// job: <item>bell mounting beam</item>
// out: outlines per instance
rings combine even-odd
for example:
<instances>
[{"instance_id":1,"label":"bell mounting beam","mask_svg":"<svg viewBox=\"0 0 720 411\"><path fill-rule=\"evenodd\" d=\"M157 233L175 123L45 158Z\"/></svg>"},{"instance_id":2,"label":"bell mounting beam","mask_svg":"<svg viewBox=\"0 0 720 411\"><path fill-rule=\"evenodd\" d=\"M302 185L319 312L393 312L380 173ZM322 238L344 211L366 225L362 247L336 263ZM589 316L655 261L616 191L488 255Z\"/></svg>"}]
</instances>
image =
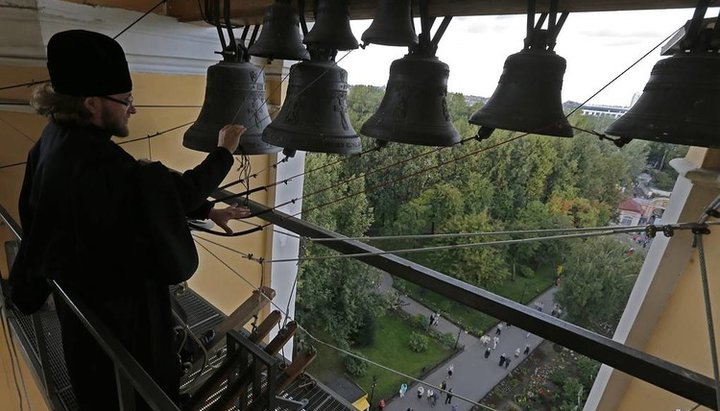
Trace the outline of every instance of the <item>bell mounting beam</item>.
<instances>
[{"instance_id":1,"label":"bell mounting beam","mask_svg":"<svg viewBox=\"0 0 720 411\"><path fill-rule=\"evenodd\" d=\"M527 0L443 0L430 2L430 16L438 17L451 16L526 14L527 9ZM694 8L697 4L697 0L559 0L559 11L580 12L636 10L685 8ZM231 5L231 17L236 24L262 24L263 10L275 0L244 0L242 1L233 1ZM197 0L168 0L167 14L181 21L202 21ZM372 19L377 5L377 0L349 0L350 19ZM156 0L90 0L88 4L127 8L139 11L146 11ZM537 13L548 12L549 1L539 1L537 7ZM313 21L312 10L306 10L305 16L308 21ZM292 4L297 8L297 0L291 0ZM419 15L419 10L415 9L414 15Z\"/></svg>"}]
</instances>

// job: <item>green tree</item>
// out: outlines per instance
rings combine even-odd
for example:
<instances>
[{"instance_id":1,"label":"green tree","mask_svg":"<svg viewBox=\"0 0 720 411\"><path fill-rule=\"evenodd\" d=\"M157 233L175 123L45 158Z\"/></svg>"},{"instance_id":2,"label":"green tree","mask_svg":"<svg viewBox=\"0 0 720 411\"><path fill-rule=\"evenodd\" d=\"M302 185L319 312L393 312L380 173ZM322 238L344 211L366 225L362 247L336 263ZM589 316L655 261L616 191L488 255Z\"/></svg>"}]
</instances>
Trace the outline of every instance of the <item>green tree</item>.
<instances>
[{"instance_id":1,"label":"green tree","mask_svg":"<svg viewBox=\"0 0 720 411\"><path fill-rule=\"evenodd\" d=\"M567 259L560 287L555 298L564 310L564 314L569 321L597 332L607 335L611 333L619 320L633 284L642 264L643 259L638 253L629 254L627 246L613 238L599 237L573 242Z\"/></svg>"},{"instance_id":2,"label":"green tree","mask_svg":"<svg viewBox=\"0 0 720 411\"><path fill-rule=\"evenodd\" d=\"M347 346L361 337L357 334L369 326L368 317L378 315L384 307L384 299L372 292L374 287L367 287L377 280L362 263L351 259L324 259L303 261L299 267L297 308L299 321L311 330L324 332L333 337L337 343ZM305 193L318 193L306 196L304 206L306 211L303 216L307 220L326 228L351 236L364 235L372 221L372 210L365 195L354 195L335 203L338 198L360 192L365 188L363 178L357 178L340 164L307 175L305 182ZM310 257L336 254L324 246L302 242L301 257ZM323 154L308 154L306 168L313 169L334 161L334 157ZM333 190L321 190L332 185Z\"/></svg>"}]
</instances>

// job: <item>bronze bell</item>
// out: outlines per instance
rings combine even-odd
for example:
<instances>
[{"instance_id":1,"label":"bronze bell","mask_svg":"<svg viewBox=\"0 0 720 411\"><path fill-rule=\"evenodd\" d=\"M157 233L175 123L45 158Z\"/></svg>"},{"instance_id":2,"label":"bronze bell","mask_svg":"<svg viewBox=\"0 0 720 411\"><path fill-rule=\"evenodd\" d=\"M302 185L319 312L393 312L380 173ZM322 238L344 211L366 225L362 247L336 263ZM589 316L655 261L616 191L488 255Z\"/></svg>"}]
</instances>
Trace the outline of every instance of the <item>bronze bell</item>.
<instances>
[{"instance_id":1,"label":"bronze bell","mask_svg":"<svg viewBox=\"0 0 720 411\"><path fill-rule=\"evenodd\" d=\"M460 142L460 136L452 124L446 101L449 66L433 56L412 53L392 63L384 97L376 113L365 122L360 130L362 134L384 141L431 146L452 146Z\"/></svg>"},{"instance_id":2,"label":"bronze bell","mask_svg":"<svg viewBox=\"0 0 720 411\"><path fill-rule=\"evenodd\" d=\"M287 0L276 0L275 3L267 7L265 11L262 29L257 41L249 48L249 55L274 59L301 60L308 60L310 57L302 42L299 24L299 19L292 6Z\"/></svg>"},{"instance_id":3,"label":"bronze bell","mask_svg":"<svg viewBox=\"0 0 720 411\"><path fill-rule=\"evenodd\" d=\"M183 139L183 146L195 150L206 152L211 152L217 147L218 135L219 130L227 124L243 124L247 129L241 138L240 144L235 154L244 154L248 155L276 153L282 148L270 145L262 141L261 136L262 131L270 122L267 106L264 101L264 79L262 70L256 66L246 61L237 62L227 61L222 61L208 68L205 98L201 111L197 120L185 133Z\"/></svg>"},{"instance_id":4,"label":"bronze bell","mask_svg":"<svg viewBox=\"0 0 720 411\"><path fill-rule=\"evenodd\" d=\"M266 128L262 137L265 142L291 150L345 154L355 154L361 151L361 143L359 137L351 125L347 110L347 95L348 89L347 72L336 65L334 61L311 61L296 63L291 67L286 98L278 115Z\"/></svg>"},{"instance_id":5,"label":"bronze bell","mask_svg":"<svg viewBox=\"0 0 720 411\"><path fill-rule=\"evenodd\" d=\"M606 134L620 137L625 142L633 138L685 145L720 148L720 55L716 52L694 52L677 54L657 62L641 96L633 107L606 130Z\"/></svg>"},{"instance_id":6,"label":"bronze bell","mask_svg":"<svg viewBox=\"0 0 720 411\"><path fill-rule=\"evenodd\" d=\"M375 12L374 18L371 25L362 35L361 39L366 44L376 44L392 46L411 46L418 43L418 38L416 34L412 18L411 0L380 0Z\"/></svg>"},{"instance_id":7,"label":"bronze bell","mask_svg":"<svg viewBox=\"0 0 720 411\"><path fill-rule=\"evenodd\" d=\"M358 43L351 30L347 0L319 0L317 4L317 8L314 27L307 34L304 39L304 43L310 47L339 50L350 50L359 48Z\"/></svg>"},{"instance_id":8,"label":"bronze bell","mask_svg":"<svg viewBox=\"0 0 720 411\"><path fill-rule=\"evenodd\" d=\"M552 51L539 48L537 49L526 49L507 58L498 86L484 106L470 117L469 122L487 129L504 129L551 136L572 137L573 131L564 114L562 105L561 92L563 77L566 67L566 60Z\"/></svg>"}]
</instances>

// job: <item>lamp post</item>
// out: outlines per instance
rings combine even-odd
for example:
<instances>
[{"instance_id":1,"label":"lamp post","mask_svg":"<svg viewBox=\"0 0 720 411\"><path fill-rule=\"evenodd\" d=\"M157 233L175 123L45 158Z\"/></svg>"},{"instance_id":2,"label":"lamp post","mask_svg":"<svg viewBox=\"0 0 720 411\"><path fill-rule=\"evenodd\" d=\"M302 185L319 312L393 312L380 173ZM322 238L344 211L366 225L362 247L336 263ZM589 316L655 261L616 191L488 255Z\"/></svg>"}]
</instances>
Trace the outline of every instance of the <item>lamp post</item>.
<instances>
[{"instance_id":1,"label":"lamp post","mask_svg":"<svg viewBox=\"0 0 720 411\"><path fill-rule=\"evenodd\" d=\"M377 383L377 376L373 375L372 380L370 398L370 409L371 411L374 407L373 402L374 393Z\"/></svg>"}]
</instances>

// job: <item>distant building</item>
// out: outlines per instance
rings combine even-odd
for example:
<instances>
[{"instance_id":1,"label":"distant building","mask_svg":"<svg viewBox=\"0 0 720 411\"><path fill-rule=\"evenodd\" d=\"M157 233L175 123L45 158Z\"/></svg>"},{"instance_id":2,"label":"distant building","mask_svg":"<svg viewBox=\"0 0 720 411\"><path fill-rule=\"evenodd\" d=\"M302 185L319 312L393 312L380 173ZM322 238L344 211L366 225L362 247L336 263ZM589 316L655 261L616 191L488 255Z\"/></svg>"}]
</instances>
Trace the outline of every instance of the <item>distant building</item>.
<instances>
[{"instance_id":1,"label":"distant building","mask_svg":"<svg viewBox=\"0 0 720 411\"><path fill-rule=\"evenodd\" d=\"M618 207L619 214L618 221L619 225L630 226L644 224L659 224L659 220L662 216L667 206L669 199L668 197L658 197L660 198L647 199L635 198L623 200Z\"/></svg>"},{"instance_id":2,"label":"distant building","mask_svg":"<svg viewBox=\"0 0 720 411\"><path fill-rule=\"evenodd\" d=\"M480 102L485 103L488 99L489 98L478 96L468 95L464 95L465 103L469 106L475 105L475 104Z\"/></svg>"},{"instance_id":3,"label":"distant building","mask_svg":"<svg viewBox=\"0 0 720 411\"><path fill-rule=\"evenodd\" d=\"M622 116L628 111L628 107L615 106L593 105L586 105L581 108L582 114L587 116L604 117L611 117L616 119Z\"/></svg>"},{"instance_id":4,"label":"distant building","mask_svg":"<svg viewBox=\"0 0 720 411\"><path fill-rule=\"evenodd\" d=\"M620 225L626 226L630 226L639 225L643 214L643 207L634 199L627 199L620 203L618 207L619 213L618 221Z\"/></svg>"}]
</instances>

